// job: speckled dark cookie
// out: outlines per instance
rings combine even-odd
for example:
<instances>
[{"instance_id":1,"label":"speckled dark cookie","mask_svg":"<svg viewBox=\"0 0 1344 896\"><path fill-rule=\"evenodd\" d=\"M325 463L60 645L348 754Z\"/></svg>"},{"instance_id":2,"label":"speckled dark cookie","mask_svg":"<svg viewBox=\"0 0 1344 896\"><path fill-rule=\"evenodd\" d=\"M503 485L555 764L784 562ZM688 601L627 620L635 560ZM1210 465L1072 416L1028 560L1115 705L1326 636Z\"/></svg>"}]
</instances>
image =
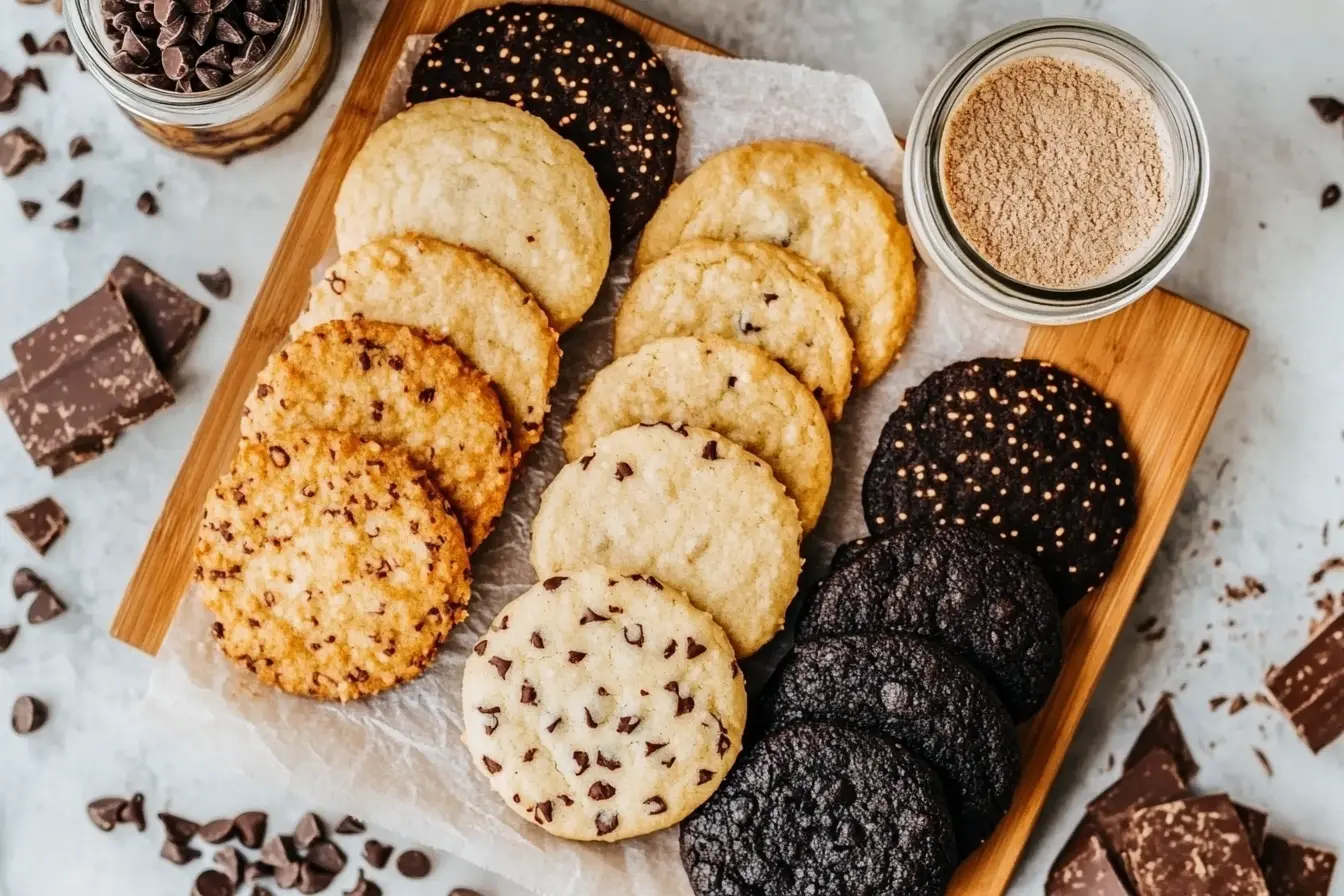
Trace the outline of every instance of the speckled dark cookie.
<instances>
[{"instance_id":1,"label":"speckled dark cookie","mask_svg":"<svg viewBox=\"0 0 1344 896\"><path fill-rule=\"evenodd\" d=\"M1009 807L1020 775L1020 754L1012 718L991 687L966 662L935 642L907 635L856 635L824 638L799 644L780 667L762 704L773 726L804 720L824 721L885 735L906 747L930 765L942 777L961 855L968 855L989 836Z\"/></svg>"},{"instance_id":2,"label":"speckled dark cookie","mask_svg":"<svg viewBox=\"0 0 1344 896\"><path fill-rule=\"evenodd\" d=\"M510 104L538 116L583 150L612 206L612 248L619 248L642 228L672 185L680 126L675 89L665 64L641 36L608 16L583 7L540 3L510 3L465 14L438 34L415 66L407 92L407 105L448 97L467 96Z\"/></svg>"},{"instance_id":3,"label":"speckled dark cookie","mask_svg":"<svg viewBox=\"0 0 1344 896\"><path fill-rule=\"evenodd\" d=\"M1077 377L1041 361L984 358L947 366L908 391L886 424L863 483L863 505L868 524L875 533L910 524L966 525L999 537L1040 565L1064 607L1069 607L1105 580L1136 517L1135 476L1116 407Z\"/></svg>"},{"instance_id":4,"label":"speckled dark cookie","mask_svg":"<svg viewBox=\"0 0 1344 896\"><path fill-rule=\"evenodd\" d=\"M867 896L932 896L943 893L957 860L951 823L936 774L908 751L883 737L824 723L808 722L778 728L741 757L718 791L681 826L681 854L696 896L815 896L819 894L863 894Z\"/></svg>"},{"instance_id":5,"label":"speckled dark cookie","mask_svg":"<svg viewBox=\"0 0 1344 896\"><path fill-rule=\"evenodd\" d=\"M811 604L798 626L799 640L811 640L825 635L887 633L917 634L944 643L971 662L995 688L1017 722L1028 718L1042 706L1059 672L1061 649L1060 621L1055 599L1041 572L1019 554L970 529L919 527L899 530L870 539L868 547L843 566L835 568L818 586Z\"/></svg>"},{"instance_id":6,"label":"speckled dark cookie","mask_svg":"<svg viewBox=\"0 0 1344 896\"><path fill-rule=\"evenodd\" d=\"M858 538L839 545L832 556L830 568L833 571L847 564L858 556L871 542L871 538Z\"/></svg>"}]
</instances>

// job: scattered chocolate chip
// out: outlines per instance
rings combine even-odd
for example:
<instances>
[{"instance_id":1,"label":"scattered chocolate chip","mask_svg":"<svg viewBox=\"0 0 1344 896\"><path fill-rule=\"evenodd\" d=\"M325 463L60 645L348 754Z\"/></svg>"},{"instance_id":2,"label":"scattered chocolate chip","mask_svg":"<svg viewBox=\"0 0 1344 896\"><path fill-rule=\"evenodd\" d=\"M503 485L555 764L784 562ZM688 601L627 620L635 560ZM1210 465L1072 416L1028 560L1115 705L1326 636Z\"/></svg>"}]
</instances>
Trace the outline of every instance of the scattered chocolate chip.
<instances>
[{"instance_id":1,"label":"scattered chocolate chip","mask_svg":"<svg viewBox=\"0 0 1344 896\"><path fill-rule=\"evenodd\" d=\"M51 53L63 55L73 55L73 50L69 37L67 33L63 28L53 33L39 48L39 52L44 53Z\"/></svg>"},{"instance_id":2,"label":"scattered chocolate chip","mask_svg":"<svg viewBox=\"0 0 1344 896\"><path fill-rule=\"evenodd\" d=\"M544 648L544 640L539 632L533 632L530 639L530 643L535 648L540 649Z\"/></svg>"},{"instance_id":3,"label":"scattered chocolate chip","mask_svg":"<svg viewBox=\"0 0 1344 896\"><path fill-rule=\"evenodd\" d=\"M6 652L12 644L17 636L19 628L16 624L15 626L0 627L0 654Z\"/></svg>"},{"instance_id":4,"label":"scattered chocolate chip","mask_svg":"<svg viewBox=\"0 0 1344 896\"><path fill-rule=\"evenodd\" d=\"M127 801L123 798L110 796L97 799L89 803L86 809L88 816L95 826L105 832L110 832L116 827L121 810Z\"/></svg>"},{"instance_id":5,"label":"scattered chocolate chip","mask_svg":"<svg viewBox=\"0 0 1344 896\"><path fill-rule=\"evenodd\" d=\"M382 843L375 839L370 839L365 842L362 854L364 859L372 866L377 869L383 869L387 864L393 852L393 847Z\"/></svg>"},{"instance_id":6,"label":"scattered chocolate chip","mask_svg":"<svg viewBox=\"0 0 1344 896\"><path fill-rule=\"evenodd\" d=\"M447 896L481 896L481 894L476 891L465 888L454 888Z\"/></svg>"},{"instance_id":7,"label":"scattered chocolate chip","mask_svg":"<svg viewBox=\"0 0 1344 896\"><path fill-rule=\"evenodd\" d=\"M84 185L83 179L77 180L60 195L58 201L72 208L77 208L81 205Z\"/></svg>"},{"instance_id":8,"label":"scattered chocolate chip","mask_svg":"<svg viewBox=\"0 0 1344 896\"><path fill-rule=\"evenodd\" d=\"M354 887L350 890L345 892L345 896L382 896L382 889L374 882L365 877L362 869L361 869Z\"/></svg>"},{"instance_id":9,"label":"scattered chocolate chip","mask_svg":"<svg viewBox=\"0 0 1344 896\"><path fill-rule=\"evenodd\" d=\"M19 697L14 704L11 718L12 728L17 734L24 735L33 733L43 727L47 720L48 714L47 706L40 699L25 695Z\"/></svg>"},{"instance_id":10,"label":"scattered chocolate chip","mask_svg":"<svg viewBox=\"0 0 1344 896\"><path fill-rule=\"evenodd\" d=\"M203 825L198 829L198 834L205 842L216 845L224 843L232 839L236 834L234 819L230 818L219 818Z\"/></svg>"},{"instance_id":11,"label":"scattered chocolate chip","mask_svg":"<svg viewBox=\"0 0 1344 896\"><path fill-rule=\"evenodd\" d=\"M232 288L231 277L225 268L221 267L216 271L212 272L197 273L197 278L204 288L216 298L221 299L226 299L230 296Z\"/></svg>"},{"instance_id":12,"label":"scattered chocolate chip","mask_svg":"<svg viewBox=\"0 0 1344 896\"><path fill-rule=\"evenodd\" d=\"M27 220L32 220L38 215L42 207L40 203L32 200L20 200L20 208L21 212Z\"/></svg>"},{"instance_id":13,"label":"scattered chocolate chip","mask_svg":"<svg viewBox=\"0 0 1344 896\"><path fill-rule=\"evenodd\" d=\"M1332 183L1325 188L1321 197L1321 209L1327 209L1338 203L1341 197L1341 189L1338 184Z\"/></svg>"},{"instance_id":14,"label":"scattered chocolate chip","mask_svg":"<svg viewBox=\"0 0 1344 896\"><path fill-rule=\"evenodd\" d=\"M589 608L585 608L585 612L582 615L579 622L580 625L585 625L597 622L609 621L610 617L601 615Z\"/></svg>"},{"instance_id":15,"label":"scattered chocolate chip","mask_svg":"<svg viewBox=\"0 0 1344 896\"><path fill-rule=\"evenodd\" d=\"M344 868L347 862L346 854L333 841L323 839L315 842L309 848L305 857L308 862L334 875L339 874Z\"/></svg>"},{"instance_id":16,"label":"scattered chocolate chip","mask_svg":"<svg viewBox=\"0 0 1344 896\"><path fill-rule=\"evenodd\" d=\"M23 85L6 71L0 68L0 112L9 112L14 110L18 105L21 98L21 89Z\"/></svg>"},{"instance_id":17,"label":"scattered chocolate chip","mask_svg":"<svg viewBox=\"0 0 1344 896\"><path fill-rule=\"evenodd\" d=\"M242 845L250 849L257 849L262 846L266 834L268 819L267 813L259 811L250 811L239 814L234 820L234 825L238 838Z\"/></svg>"},{"instance_id":18,"label":"scattered chocolate chip","mask_svg":"<svg viewBox=\"0 0 1344 896\"><path fill-rule=\"evenodd\" d=\"M629 716L623 716L619 718L617 729L618 733L623 734L631 733L639 726L641 719L637 717Z\"/></svg>"},{"instance_id":19,"label":"scattered chocolate chip","mask_svg":"<svg viewBox=\"0 0 1344 896\"><path fill-rule=\"evenodd\" d=\"M61 231L68 232L77 230L81 221L77 215L73 215L62 219L58 221L53 225L54 229Z\"/></svg>"},{"instance_id":20,"label":"scattered chocolate chip","mask_svg":"<svg viewBox=\"0 0 1344 896\"><path fill-rule=\"evenodd\" d=\"M0 135L0 173L7 177L17 176L30 165L46 161L46 152L44 147L31 132L21 127L16 127Z\"/></svg>"},{"instance_id":21,"label":"scattered chocolate chip","mask_svg":"<svg viewBox=\"0 0 1344 896\"><path fill-rule=\"evenodd\" d=\"M214 863L217 867L229 880L235 888L242 881L244 872L249 863L240 850L235 847L227 847L215 852L213 859Z\"/></svg>"},{"instance_id":22,"label":"scattered chocolate chip","mask_svg":"<svg viewBox=\"0 0 1344 896\"><path fill-rule=\"evenodd\" d=\"M15 572L12 578L12 589L16 599L20 599L30 593L48 587L46 582L31 569L27 567L20 567Z\"/></svg>"},{"instance_id":23,"label":"scattered chocolate chip","mask_svg":"<svg viewBox=\"0 0 1344 896\"><path fill-rule=\"evenodd\" d=\"M144 797L142 793L136 792L130 799L126 801L117 814L117 822L135 825L138 832L144 832L146 828L146 819L144 811Z\"/></svg>"},{"instance_id":24,"label":"scattered chocolate chip","mask_svg":"<svg viewBox=\"0 0 1344 896\"><path fill-rule=\"evenodd\" d=\"M303 862L300 868L298 887L299 892L305 894L313 894L322 892L330 886L334 879L335 875L311 862Z\"/></svg>"},{"instance_id":25,"label":"scattered chocolate chip","mask_svg":"<svg viewBox=\"0 0 1344 896\"><path fill-rule=\"evenodd\" d=\"M303 869L303 863L297 861L276 867L275 876L276 884L283 889L291 889L298 885Z\"/></svg>"},{"instance_id":26,"label":"scattered chocolate chip","mask_svg":"<svg viewBox=\"0 0 1344 896\"><path fill-rule=\"evenodd\" d=\"M161 812L157 815L164 827L166 837L169 842L180 844L186 844L194 837L200 827L199 823L165 812Z\"/></svg>"},{"instance_id":27,"label":"scattered chocolate chip","mask_svg":"<svg viewBox=\"0 0 1344 896\"><path fill-rule=\"evenodd\" d=\"M209 869L200 873L195 880L192 887L191 896L233 896L236 887L223 872L213 869Z\"/></svg>"},{"instance_id":28,"label":"scattered chocolate chip","mask_svg":"<svg viewBox=\"0 0 1344 896\"><path fill-rule=\"evenodd\" d=\"M264 844L259 854L262 861L277 868L289 865L296 861L297 855L293 837L289 835L276 835Z\"/></svg>"},{"instance_id":29,"label":"scattered chocolate chip","mask_svg":"<svg viewBox=\"0 0 1344 896\"><path fill-rule=\"evenodd\" d=\"M708 460L718 460L717 441L711 440L706 443L702 453L702 458Z\"/></svg>"},{"instance_id":30,"label":"scattered chocolate chip","mask_svg":"<svg viewBox=\"0 0 1344 896\"><path fill-rule=\"evenodd\" d=\"M25 32L20 39L21 46L27 55L32 56L37 54L39 50L39 46L35 37L31 32Z\"/></svg>"},{"instance_id":31,"label":"scattered chocolate chip","mask_svg":"<svg viewBox=\"0 0 1344 896\"><path fill-rule=\"evenodd\" d=\"M488 661L490 665L494 667L498 673L501 679L505 678L511 667L512 662L499 656L495 656Z\"/></svg>"},{"instance_id":32,"label":"scattered chocolate chip","mask_svg":"<svg viewBox=\"0 0 1344 896\"><path fill-rule=\"evenodd\" d=\"M420 879L428 875L432 869L430 859L424 852L417 850L407 850L399 855L396 862L396 868L404 876L411 879Z\"/></svg>"},{"instance_id":33,"label":"scattered chocolate chip","mask_svg":"<svg viewBox=\"0 0 1344 896\"><path fill-rule=\"evenodd\" d=\"M65 530L69 521L62 507L52 497L45 497L33 503L7 512L6 516L15 529L39 555L45 555L48 549Z\"/></svg>"},{"instance_id":34,"label":"scattered chocolate chip","mask_svg":"<svg viewBox=\"0 0 1344 896\"><path fill-rule=\"evenodd\" d=\"M252 882L263 878L273 876L275 869L267 863L257 861L247 864L243 871L242 878L244 882ZM253 896L256 896L256 891L260 890L264 892L264 888L255 887Z\"/></svg>"},{"instance_id":35,"label":"scattered chocolate chip","mask_svg":"<svg viewBox=\"0 0 1344 896\"><path fill-rule=\"evenodd\" d=\"M67 608L63 602L47 587L43 585L38 590L28 610L27 619L30 624L37 625L48 622L64 614Z\"/></svg>"},{"instance_id":36,"label":"scattered chocolate chip","mask_svg":"<svg viewBox=\"0 0 1344 896\"><path fill-rule=\"evenodd\" d=\"M586 653L577 651L571 651L568 652L568 662L572 664L576 664L582 661L587 655Z\"/></svg>"},{"instance_id":37,"label":"scattered chocolate chip","mask_svg":"<svg viewBox=\"0 0 1344 896\"><path fill-rule=\"evenodd\" d=\"M704 785L713 779L714 775L713 771L706 769L699 769L697 773L697 780L699 785Z\"/></svg>"},{"instance_id":38,"label":"scattered chocolate chip","mask_svg":"<svg viewBox=\"0 0 1344 896\"><path fill-rule=\"evenodd\" d=\"M312 844L326 836L326 826L323 820L315 813L309 812L301 818L294 832L294 841L301 849L308 849Z\"/></svg>"},{"instance_id":39,"label":"scattered chocolate chip","mask_svg":"<svg viewBox=\"0 0 1344 896\"><path fill-rule=\"evenodd\" d=\"M613 813L598 813L595 819L595 825L598 835L603 836L611 833L616 830L619 824L619 818L617 814Z\"/></svg>"},{"instance_id":40,"label":"scattered chocolate chip","mask_svg":"<svg viewBox=\"0 0 1344 896\"><path fill-rule=\"evenodd\" d=\"M162 858L176 865L183 866L201 857L201 851L194 848L184 843L179 843L169 839L164 842L160 852Z\"/></svg>"},{"instance_id":41,"label":"scattered chocolate chip","mask_svg":"<svg viewBox=\"0 0 1344 896\"><path fill-rule=\"evenodd\" d=\"M542 583L545 591L553 591L559 588L568 578L564 576L555 576L547 579Z\"/></svg>"},{"instance_id":42,"label":"scattered chocolate chip","mask_svg":"<svg viewBox=\"0 0 1344 896\"><path fill-rule=\"evenodd\" d=\"M622 461L617 463L615 471L615 477L618 481L622 481L633 474L633 468L626 462Z\"/></svg>"},{"instance_id":43,"label":"scattered chocolate chip","mask_svg":"<svg viewBox=\"0 0 1344 896\"><path fill-rule=\"evenodd\" d=\"M1344 103L1332 96L1316 96L1310 98L1309 103L1324 123L1333 124L1339 121L1344 115Z\"/></svg>"},{"instance_id":44,"label":"scattered chocolate chip","mask_svg":"<svg viewBox=\"0 0 1344 896\"><path fill-rule=\"evenodd\" d=\"M335 826L335 833L340 834L356 834L365 832L366 828L365 824L359 819L351 815L347 815Z\"/></svg>"},{"instance_id":45,"label":"scattered chocolate chip","mask_svg":"<svg viewBox=\"0 0 1344 896\"><path fill-rule=\"evenodd\" d=\"M708 649L703 645L698 643L692 638L688 636L686 652L688 658L693 659L704 653Z\"/></svg>"}]
</instances>

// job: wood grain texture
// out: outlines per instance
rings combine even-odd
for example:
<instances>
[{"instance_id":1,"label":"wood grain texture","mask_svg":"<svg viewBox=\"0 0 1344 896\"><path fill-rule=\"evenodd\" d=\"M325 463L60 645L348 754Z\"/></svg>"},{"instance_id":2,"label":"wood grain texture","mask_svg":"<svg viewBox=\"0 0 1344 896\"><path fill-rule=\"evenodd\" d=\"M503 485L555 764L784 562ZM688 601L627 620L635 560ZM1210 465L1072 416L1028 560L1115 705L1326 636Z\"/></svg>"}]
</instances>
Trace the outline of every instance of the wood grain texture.
<instances>
[{"instance_id":1,"label":"wood grain texture","mask_svg":"<svg viewBox=\"0 0 1344 896\"><path fill-rule=\"evenodd\" d=\"M1024 732L1025 774L1011 813L991 840L961 868L950 892L959 896L992 896L1005 890L1105 663L1163 535L1247 338L1247 330L1175 295L1157 289L1134 305L1101 321L1061 328L1032 328L1025 354L1050 360L1085 377L1119 404L1139 467L1139 518L1112 577L1101 591L1072 611L1066 622L1066 652L1062 677L1049 704ZM160 646L189 581L194 540L205 493L227 464L237 441L240 410L256 375L301 308L312 271L333 239L333 204L344 171L371 130L384 88L398 61L407 35L432 32L468 10L491 4L492 0L396 0L389 4L317 158L248 317L112 625L112 635L151 654ZM584 4L616 16L654 41L707 52L715 48L606 0L584 0Z\"/></svg>"}]
</instances>

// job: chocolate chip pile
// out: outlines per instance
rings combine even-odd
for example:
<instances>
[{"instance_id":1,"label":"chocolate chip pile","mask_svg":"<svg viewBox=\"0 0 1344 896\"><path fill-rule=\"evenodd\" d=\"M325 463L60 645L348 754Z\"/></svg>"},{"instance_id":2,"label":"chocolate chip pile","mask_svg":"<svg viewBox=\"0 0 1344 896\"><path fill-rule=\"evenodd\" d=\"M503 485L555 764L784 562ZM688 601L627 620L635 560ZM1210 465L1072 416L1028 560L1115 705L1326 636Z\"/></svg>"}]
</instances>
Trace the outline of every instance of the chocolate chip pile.
<instances>
[{"instance_id":1,"label":"chocolate chip pile","mask_svg":"<svg viewBox=\"0 0 1344 896\"><path fill-rule=\"evenodd\" d=\"M117 47L110 61L115 69L149 87L189 94L219 88L252 70L270 52L289 5L285 0L100 0L105 32Z\"/></svg>"}]
</instances>

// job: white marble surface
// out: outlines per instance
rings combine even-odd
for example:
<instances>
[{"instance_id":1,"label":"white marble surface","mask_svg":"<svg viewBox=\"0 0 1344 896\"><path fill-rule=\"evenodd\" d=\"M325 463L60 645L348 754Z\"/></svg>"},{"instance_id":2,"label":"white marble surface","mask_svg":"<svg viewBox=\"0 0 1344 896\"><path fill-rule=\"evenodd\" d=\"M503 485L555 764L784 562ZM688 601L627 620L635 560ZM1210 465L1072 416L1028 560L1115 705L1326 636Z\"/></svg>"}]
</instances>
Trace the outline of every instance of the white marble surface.
<instances>
[{"instance_id":1,"label":"white marble surface","mask_svg":"<svg viewBox=\"0 0 1344 896\"><path fill-rule=\"evenodd\" d=\"M1166 284L1252 327L1254 336L1133 618L1156 615L1168 634L1155 644L1130 631L1121 639L1065 765L1012 892L1039 893L1044 867L1089 797L1109 782L1108 756L1122 757L1144 717L1138 706L1171 689L1204 769L1197 783L1269 809L1272 828L1344 847L1344 745L1313 757L1274 713L1255 705L1234 717L1208 710L1209 697L1255 691L1267 664L1287 658L1303 640L1314 597L1344 586L1344 573L1310 588L1309 575L1330 553L1343 550L1344 390L1338 370L1344 330L1344 208L1317 210L1322 185L1344 178L1344 132L1319 125L1304 101L1312 92L1344 92L1344 7L1335 0L1267 4L1258 0L1070 0L1066 2L894 0L643 0L635 5L739 53L850 71L870 79L899 131L934 71L963 44L1009 22L1038 15L1087 14L1129 29L1153 45L1191 86L1213 142L1215 181L1197 242ZM257 807L274 811L277 826L291 825L303 808L224 769L206 768L139 728L134 711L149 662L104 633L324 132L376 19L379 3L343 0L346 51L337 85L311 123L280 147L226 167L176 156L140 137L68 58L40 57L53 95L31 95L0 123L27 125L53 149L51 160L0 186L0 341L9 341L92 289L120 252L129 251L195 291L193 273L224 265L235 275L234 298L210 302L214 315L188 361L178 406L125 436L109 455L54 482L32 469L14 438L0 437L0 505L6 508L51 492L75 520L67 534L40 563L12 532L0 530L0 575L31 562L69 599L73 612L41 629L25 629L0 663L0 708L24 692L49 700L53 718L41 732L23 739L0 727L0 896L79 893L186 893L192 876L157 859L158 836L97 832L82 811L93 796L143 789L151 806L203 817ZM416 885L385 871L380 878L389 894L442 893L459 884L496 896L519 892L443 856L434 876ZM16 37L29 29L43 39L57 24L50 9L0 0L0 65L14 72L25 64ZM81 231L55 233L56 197L76 176L86 179ZM1244 574L1262 579L1269 593L1258 599L1231 604L1217 598ZM162 180L160 217L146 219L133 209L136 195ZM71 162L63 149L76 132L88 135L95 153ZM19 198L37 198L47 206L35 223L17 213ZM0 597L0 626L19 619L21 607ZM1213 644L1202 669L1192 658L1205 637ZM1270 779L1250 749L1261 748L1275 768Z\"/></svg>"}]
</instances>

